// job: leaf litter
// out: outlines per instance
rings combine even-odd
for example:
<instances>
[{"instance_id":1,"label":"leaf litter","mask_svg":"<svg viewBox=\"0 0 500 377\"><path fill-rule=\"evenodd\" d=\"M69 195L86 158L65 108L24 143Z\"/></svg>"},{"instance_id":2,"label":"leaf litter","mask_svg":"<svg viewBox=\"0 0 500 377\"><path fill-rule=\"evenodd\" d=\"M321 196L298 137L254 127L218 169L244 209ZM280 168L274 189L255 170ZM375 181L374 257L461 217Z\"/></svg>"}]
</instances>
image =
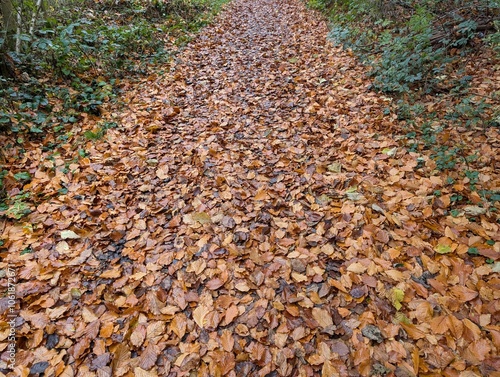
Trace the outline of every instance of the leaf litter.
<instances>
[{"instance_id":1,"label":"leaf litter","mask_svg":"<svg viewBox=\"0 0 500 377\"><path fill-rule=\"evenodd\" d=\"M3 234L2 265L16 268L19 317L16 322L18 349L15 371L0 366L5 376L51 375L58 376L361 376L378 375L413 376L495 376L500 368L499 284L498 267L500 236L496 206L467 206L459 217L450 215L450 195L466 191L460 181L447 193L443 177L429 157L406 150L395 137L397 116L384 113L391 100L372 92L361 67L350 54L326 42L327 27L322 19L295 0L234 0L218 18L193 40L165 76L152 75L139 86L130 85L125 95L127 109L110 114L120 127L110 129L103 140L85 144L87 154L65 170L61 161L25 160L32 177L28 188L42 195L65 187L67 192L40 202L20 223L8 218ZM498 189L498 171L483 169L480 181L485 189ZM10 328L3 318L1 337L6 340ZM6 297L0 299L2 309L8 306ZM432 194L441 189L441 198Z\"/></svg>"}]
</instances>

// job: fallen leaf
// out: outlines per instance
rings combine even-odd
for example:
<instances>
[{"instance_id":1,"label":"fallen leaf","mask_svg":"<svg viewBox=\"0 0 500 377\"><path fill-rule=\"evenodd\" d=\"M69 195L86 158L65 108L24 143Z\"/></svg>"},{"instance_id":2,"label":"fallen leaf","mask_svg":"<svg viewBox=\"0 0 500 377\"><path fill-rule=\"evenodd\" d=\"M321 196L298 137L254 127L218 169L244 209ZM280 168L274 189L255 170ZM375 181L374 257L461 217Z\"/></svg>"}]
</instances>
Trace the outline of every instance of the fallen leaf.
<instances>
[{"instance_id":1,"label":"fallen leaf","mask_svg":"<svg viewBox=\"0 0 500 377\"><path fill-rule=\"evenodd\" d=\"M332 317L329 312L325 309L317 308L316 307L312 309L312 315L313 317L323 329L333 326L333 321Z\"/></svg>"},{"instance_id":2,"label":"fallen leaf","mask_svg":"<svg viewBox=\"0 0 500 377\"><path fill-rule=\"evenodd\" d=\"M395 310L400 310L402 307L402 303L405 297L405 294L403 290L397 288L393 288L390 292L390 298L392 305L397 309Z\"/></svg>"},{"instance_id":3,"label":"fallen leaf","mask_svg":"<svg viewBox=\"0 0 500 377\"><path fill-rule=\"evenodd\" d=\"M193 319L197 325L201 328L204 328L206 324L206 318L209 312L209 309L203 305L199 305L193 312Z\"/></svg>"},{"instance_id":4,"label":"fallen leaf","mask_svg":"<svg viewBox=\"0 0 500 377\"><path fill-rule=\"evenodd\" d=\"M63 240L66 239L78 239L81 237L73 231L71 230L63 230L65 231L61 231L60 235Z\"/></svg>"}]
</instances>

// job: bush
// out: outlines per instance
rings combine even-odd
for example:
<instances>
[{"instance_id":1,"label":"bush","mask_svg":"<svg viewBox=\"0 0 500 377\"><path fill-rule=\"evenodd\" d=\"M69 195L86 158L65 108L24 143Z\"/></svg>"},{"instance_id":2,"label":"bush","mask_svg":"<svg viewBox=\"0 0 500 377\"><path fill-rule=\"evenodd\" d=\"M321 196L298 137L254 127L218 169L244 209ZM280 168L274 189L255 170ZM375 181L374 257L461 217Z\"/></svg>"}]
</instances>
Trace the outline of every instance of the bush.
<instances>
[{"instance_id":1,"label":"bush","mask_svg":"<svg viewBox=\"0 0 500 377\"><path fill-rule=\"evenodd\" d=\"M106 105L118 98L121 79L138 79L159 68L158 64L169 60L199 27L204 25L226 0L65 0L58 3L58 9L45 9L41 18L31 25L22 23L23 34L16 45L16 37L12 33L0 35L0 76L0 101L0 132L8 136L4 151L0 156L5 168L0 168L0 212L13 219L19 219L29 213L31 206L38 199L22 191L25 176L16 165L27 151L37 148L49 153L85 157L87 153L77 145L72 145L75 149L67 153L67 145L69 141L85 142L96 141L104 137L108 129L118 126L113 123L100 123L92 129L87 125L75 128L73 124L83 118L80 113L85 112L97 117L106 109ZM36 0L13 1L24 20L31 20L39 4ZM58 193L64 193L64 186Z\"/></svg>"},{"instance_id":2,"label":"bush","mask_svg":"<svg viewBox=\"0 0 500 377\"><path fill-rule=\"evenodd\" d=\"M405 129L408 148L414 152L425 151L432 157L438 170L454 170L461 169L460 174L469 181L471 190L476 190L478 172L470 167L477 157L477 153L461 140L450 140L450 130L461 127L460 131L500 125L500 109L491 107L498 99L498 93L477 96L469 87L472 77L466 74L465 65L467 58L488 43L500 58L500 0L404 0L310 0L309 5L325 13L331 21L330 39L335 43L353 51L369 68L373 90L386 93L396 98L398 118Z\"/></svg>"}]
</instances>

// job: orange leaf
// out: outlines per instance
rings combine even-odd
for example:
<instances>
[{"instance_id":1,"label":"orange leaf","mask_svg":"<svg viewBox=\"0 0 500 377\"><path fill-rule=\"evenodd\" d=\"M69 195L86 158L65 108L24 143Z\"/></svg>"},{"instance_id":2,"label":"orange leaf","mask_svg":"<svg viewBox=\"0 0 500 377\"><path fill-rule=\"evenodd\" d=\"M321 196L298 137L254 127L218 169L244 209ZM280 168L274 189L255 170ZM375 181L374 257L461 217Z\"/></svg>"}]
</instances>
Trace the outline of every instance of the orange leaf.
<instances>
[{"instance_id":1,"label":"orange leaf","mask_svg":"<svg viewBox=\"0 0 500 377\"><path fill-rule=\"evenodd\" d=\"M459 301L464 302L470 301L477 297L478 296L478 292L468 288L464 286L454 286L449 289L449 290L452 296L453 296L459 300Z\"/></svg>"},{"instance_id":2,"label":"orange leaf","mask_svg":"<svg viewBox=\"0 0 500 377\"><path fill-rule=\"evenodd\" d=\"M449 328L449 320L448 316L444 315L432 319L430 323L431 329L432 329L434 333L440 334L444 334Z\"/></svg>"},{"instance_id":3,"label":"orange leaf","mask_svg":"<svg viewBox=\"0 0 500 377\"><path fill-rule=\"evenodd\" d=\"M420 339L425 338L425 334L418 326L411 324L406 324L402 322L400 324L406 332L412 339L416 340Z\"/></svg>"},{"instance_id":4,"label":"orange leaf","mask_svg":"<svg viewBox=\"0 0 500 377\"><path fill-rule=\"evenodd\" d=\"M225 351L230 352L233 350L234 344L234 338L232 332L226 329L227 330L223 330L223 331L220 338L221 345Z\"/></svg>"}]
</instances>

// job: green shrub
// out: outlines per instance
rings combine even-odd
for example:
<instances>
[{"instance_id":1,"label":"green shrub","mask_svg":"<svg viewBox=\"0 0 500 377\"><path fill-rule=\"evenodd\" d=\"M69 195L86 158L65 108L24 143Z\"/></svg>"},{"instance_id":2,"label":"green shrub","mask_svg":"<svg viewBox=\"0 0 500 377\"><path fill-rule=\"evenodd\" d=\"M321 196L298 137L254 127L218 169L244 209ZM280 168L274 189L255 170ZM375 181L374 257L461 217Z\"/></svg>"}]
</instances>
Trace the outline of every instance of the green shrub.
<instances>
[{"instance_id":1,"label":"green shrub","mask_svg":"<svg viewBox=\"0 0 500 377\"><path fill-rule=\"evenodd\" d=\"M331 21L330 39L335 43L353 51L368 66L374 89L396 97L398 119L402 121L408 148L414 152L427 151L436 163L436 168L443 171L460 169L459 175L468 179L471 190L476 190L479 180L479 174L472 165L478 154L462 143L449 140L449 127L473 128L479 126L500 126L500 111L498 107L491 109L491 103L498 99L498 93L493 93L485 98L479 97L469 90L472 77L465 74L464 63L469 52L482 45L476 42L484 35L478 30L485 30L484 23L479 29L479 23L489 18L498 18L500 11L500 0L453 0L410 0L400 1L368 0L309 0L309 5L325 13ZM500 21L493 21L497 31L484 39L500 57ZM440 116L427 108L433 97L436 102L446 101L450 104Z\"/></svg>"}]
</instances>

